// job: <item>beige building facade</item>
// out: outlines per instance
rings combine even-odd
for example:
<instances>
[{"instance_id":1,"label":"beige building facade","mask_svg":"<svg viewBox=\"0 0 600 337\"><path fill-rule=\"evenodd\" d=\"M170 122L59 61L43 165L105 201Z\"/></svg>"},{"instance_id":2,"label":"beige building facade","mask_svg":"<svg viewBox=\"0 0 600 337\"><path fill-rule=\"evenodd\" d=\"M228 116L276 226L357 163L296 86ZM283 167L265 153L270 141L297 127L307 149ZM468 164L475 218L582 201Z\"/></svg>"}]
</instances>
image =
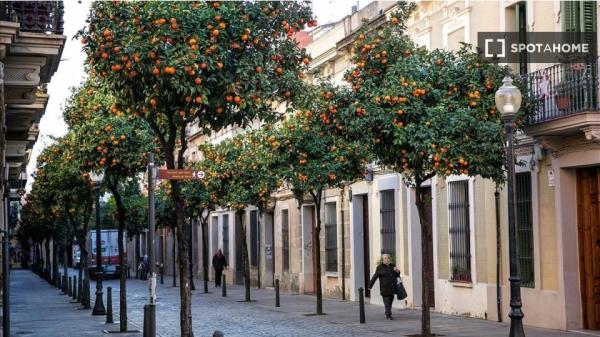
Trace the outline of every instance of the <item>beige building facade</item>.
<instances>
[{"instance_id":1,"label":"beige building facade","mask_svg":"<svg viewBox=\"0 0 600 337\"><path fill-rule=\"evenodd\" d=\"M518 259L525 325L564 330L600 329L600 300L595 299L596 273L600 278L598 243L600 239L600 131L598 64L559 65L524 63L510 65L516 72L527 77L530 90L542 103L532 120L518 135L516 153L518 160L516 185ZM432 260L433 311L496 320L508 320L510 293L506 189L480 177L452 176L447 178L434 178L423 185L432 198L428 211L433 225ZM382 253L392 253L409 295L405 301L396 301L394 305L401 308L421 306L421 265L420 226L414 200L414 191L404 186L401 175L372 166L366 179L339 189L326 191L322 209L323 228L321 232L323 293L326 297L358 300L358 288L365 287ZM597 31L598 4L594 2L536 1L455 1L421 1L408 24L408 32L419 47L453 49L461 48L461 42L477 44L477 32ZM278 191L273 208L262 214L249 207L246 213L248 248L255 246L256 254L251 264L253 285L270 286L278 279L284 292L314 293L311 227L316 215L314 206L308 198L300 205L291 191ZM351 67L352 43L356 31L365 17L375 26L387 20L394 6L394 2L374 2L337 22L321 25L310 33L312 42L305 47L312 56L309 75L319 73L341 84L343 75ZM239 221L231 210L218 210L210 214L208 238L210 256L219 248L226 252L230 267L226 273L228 282L241 283ZM202 141L217 142L240 131L232 128ZM367 302L382 304L377 285L367 295ZM189 152L188 159L199 160L201 155ZM202 261L199 247L196 251L196 261ZM196 229L197 242L202 242Z\"/></svg>"}]
</instances>

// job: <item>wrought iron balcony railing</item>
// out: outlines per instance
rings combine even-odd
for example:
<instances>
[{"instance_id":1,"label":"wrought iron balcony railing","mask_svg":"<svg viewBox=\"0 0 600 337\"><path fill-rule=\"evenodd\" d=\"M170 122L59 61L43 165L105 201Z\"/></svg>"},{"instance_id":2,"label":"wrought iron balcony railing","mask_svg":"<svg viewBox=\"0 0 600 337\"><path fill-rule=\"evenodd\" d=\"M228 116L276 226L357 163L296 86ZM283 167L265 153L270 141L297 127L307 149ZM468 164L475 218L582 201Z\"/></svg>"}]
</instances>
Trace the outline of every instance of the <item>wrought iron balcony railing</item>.
<instances>
[{"instance_id":1,"label":"wrought iron balcony railing","mask_svg":"<svg viewBox=\"0 0 600 337\"><path fill-rule=\"evenodd\" d=\"M591 62L586 62L563 64L559 64L527 74L527 83L531 94L536 98L538 103L536 112L531 117L529 124L536 124L587 111L598 110L598 62L595 60Z\"/></svg>"},{"instance_id":2,"label":"wrought iron balcony railing","mask_svg":"<svg viewBox=\"0 0 600 337\"><path fill-rule=\"evenodd\" d=\"M0 21L20 22L20 31L29 32L38 32L50 34L62 34L64 22L63 18L64 12L64 5L62 0L55 0L51 1L0 1Z\"/></svg>"}]
</instances>

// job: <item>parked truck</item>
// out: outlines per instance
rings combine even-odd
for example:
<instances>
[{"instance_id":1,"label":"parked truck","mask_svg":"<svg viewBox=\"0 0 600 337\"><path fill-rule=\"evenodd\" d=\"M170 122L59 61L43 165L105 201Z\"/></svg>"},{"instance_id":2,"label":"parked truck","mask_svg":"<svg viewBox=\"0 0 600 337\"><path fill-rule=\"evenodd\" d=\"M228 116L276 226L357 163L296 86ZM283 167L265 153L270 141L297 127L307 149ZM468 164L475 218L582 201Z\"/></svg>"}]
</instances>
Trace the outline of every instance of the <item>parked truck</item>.
<instances>
[{"instance_id":1,"label":"parked truck","mask_svg":"<svg viewBox=\"0 0 600 337\"><path fill-rule=\"evenodd\" d=\"M118 277L120 271L118 247L118 230L114 229L110 229L106 230L101 230L101 249L102 265L105 277ZM89 267L90 275L95 275L97 270L96 263L96 231L91 229L88 242L89 260ZM123 245L126 250L126 231L123 237ZM125 269L127 265L125 261Z\"/></svg>"}]
</instances>

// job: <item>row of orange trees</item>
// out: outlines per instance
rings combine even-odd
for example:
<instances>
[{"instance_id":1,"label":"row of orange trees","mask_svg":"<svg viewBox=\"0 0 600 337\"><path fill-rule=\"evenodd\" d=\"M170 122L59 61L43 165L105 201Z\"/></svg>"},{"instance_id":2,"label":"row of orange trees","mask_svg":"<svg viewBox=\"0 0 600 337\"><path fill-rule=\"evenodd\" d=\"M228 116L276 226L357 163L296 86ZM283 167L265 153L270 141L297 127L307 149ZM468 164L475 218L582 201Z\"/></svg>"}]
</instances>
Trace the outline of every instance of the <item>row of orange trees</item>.
<instances>
[{"instance_id":1,"label":"row of orange trees","mask_svg":"<svg viewBox=\"0 0 600 337\"><path fill-rule=\"evenodd\" d=\"M145 153L153 150L169 169L195 168L205 171L206 179L193 182L169 181L164 195L170 199L164 218L174 228L178 243L181 336L191 336L190 219L200 219L205 247L208 213L218 206L234 209L242 222L244 209L251 204L264 210L271 201L271 194L279 188L290 188L303 197L312 198L319 214L324 190L350 183L363 177L365 164L373 161L402 175L407 186L414 188L421 229L423 263L429 263L427 244L431 239L431 225L427 222L421 184L432 177L459 174L489 178L501 184L504 178L503 125L494 105L494 94L508 70L483 61L466 46L458 52L419 50L405 34L405 23L415 6L401 1L388 22L375 28L368 21L357 34L351 53L353 66L344 77L345 84L337 87L325 80L308 85L303 78L310 59L293 39L295 32L315 25L309 6L302 2L94 2L88 19L89 25L78 33L87 55L88 82L73 94L64 115L72 131L59 142L71 150L48 148L41 158L34 190L41 189L46 160L74 166L83 191L89 194L88 170L104 169L107 173L107 186L114 198L119 226L122 230L132 213L121 191L145 169ZM186 128L194 121L205 136L231 125L245 127L258 120L265 125L259 130L247 131L218 145L202 145L203 161L187 164L184 155L188 147ZM422 284L422 336L430 336L428 282ZM316 281L316 313L322 314L321 263L313 264ZM320 261L320 241L321 219L318 215L313 232L315 261ZM250 300L248 251L243 239L246 299ZM84 210L79 213L86 219L90 195L72 195ZM126 303L124 278L121 274L121 303ZM423 265L422 280L427 280L430 267ZM60 185L59 178L49 177L47 183ZM203 267L206 278L207 264L205 250ZM532 110L526 99L524 114ZM121 307L121 322L126 313L126 307ZM89 221L74 221L81 227ZM44 205L43 212L56 210Z\"/></svg>"}]
</instances>

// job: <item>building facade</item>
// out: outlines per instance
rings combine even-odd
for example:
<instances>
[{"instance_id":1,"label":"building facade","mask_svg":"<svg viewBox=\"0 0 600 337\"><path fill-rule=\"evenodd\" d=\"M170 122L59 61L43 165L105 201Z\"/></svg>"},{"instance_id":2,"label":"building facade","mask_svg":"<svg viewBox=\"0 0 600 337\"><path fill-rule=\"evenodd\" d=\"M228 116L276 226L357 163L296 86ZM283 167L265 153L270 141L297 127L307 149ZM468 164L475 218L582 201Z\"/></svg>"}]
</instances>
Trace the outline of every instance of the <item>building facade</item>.
<instances>
[{"instance_id":1,"label":"building facade","mask_svg":"<svg viewBox=\"0 0 600 337\"><path fill-rule=\"evenodd\" d=\"M555 329L600 329L600 301L594 295L597 288L600 233L600 119L598 63L546 64L529 63L525 56L519 64L510 64L514 71L527 79L529 89L539 100L540 106L527 126L518 134L516 180L518 267L522 282L524 324ZM366 287L382 253L392 254L409 295L405 301L394 303L398 307L421 307L421 262L420 226L414 200L414 191L404 186L401 175L372 166L365 180L337 189L327 190L321 216L324 224L321 235L322 275L312 275L312 224L317 214L309 199L299 203L291 191L277 191L275 206L263 215L253 208L247 208L245 223L249 225L246 238L239 237L239 220L231 210L216 210L209 217L208 241L210 256L220 247L229 259L228 281L241 284L240 240L247 239L250 252L253 285L272 286L275 279L280 280L282 291L313 294L315 277L322 277L324 297L357 300L359 287ZM507 195L504 188L480 177L453 176L446 178L434 178L423 184L431 201L427 210L433 227L432 253L431 304L434 311L494 320L508 320L510 291L508 280L509 265L507 211ZM495 2L450 0L446 1L419 1L417 10L409 20L407 32L421 48L455 50L463 43L477 44L477 32L598 32L598 3L593 1L501 1ZM343 75L350 68L354 35L365 17L374 27L386 21L394 6L393 2L374 2L337 22L322 25L311 32L306 49L312 56L309 75L320 73L341 84ZM216 142L239 131L232 128L211 137L195 140ZM383 304L376 287L366 292L367 302ZM199 160L201 154L188 153L188 159ZM199 247L195 252L196 261L202 261ZM195 241L202 242L196 228Z\"/></svg>"}]
</instances>

